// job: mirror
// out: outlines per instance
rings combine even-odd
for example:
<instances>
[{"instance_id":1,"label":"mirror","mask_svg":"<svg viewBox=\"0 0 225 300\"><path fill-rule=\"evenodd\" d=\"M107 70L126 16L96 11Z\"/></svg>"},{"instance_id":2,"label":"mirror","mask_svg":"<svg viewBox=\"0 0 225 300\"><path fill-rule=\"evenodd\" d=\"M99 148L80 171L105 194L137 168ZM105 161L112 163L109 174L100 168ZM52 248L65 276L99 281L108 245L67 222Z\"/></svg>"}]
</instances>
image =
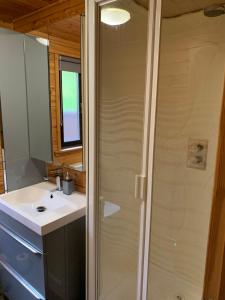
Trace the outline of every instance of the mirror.
<instances>
[{"instance_id":1,"label":"mirror","mask_svg":"<svg viewBox=\"0 0 225 300\"><path fill-rule=\"evenodd\" d=\"M28 86L25 62L25 35L4 29L0 29L0 87L1 103L3 138L2 149L1 153L3 157L1 161L1 178L4 178L5 186L4 190L9 191L33 184L41 181L45 172L45 163L38 157L32 158L30 154L30 134L28 118ZM49 128L50 122L50 117L47 121ZM48 104L48 98L46 98L46 104ZM43 143L41 143L39 148L41 149ZM34 135L32 139L36 138ZM40 59L41 64L42 59Z\"/></svg>"},{"instance_id":2,"label":"mirror","mask_svg":"<svg viewBox=\"0 0 225 300\"><path fill-rule=\"evenodd\" d=\"M85 78L83 70L84 69L83 48L83 33L84 29L83 22L84 17L77 16L73 16L50 24L34 32L29 33L36 37L40 37L49 41L49 61L50 83L50 96L52 127L52 142L53 164L50 168L58 167L58 165L62 165L71 169L83 172L85 163L85 100Z\"/></svg>"},{"instance_id":3,"label":"mirror","mask_svg":"<svg viewBox=\"0 0 225 300\"><path fill-rule=\"evenodd\" d=\"M51 115L49 103L50 103L49 82L48 50L48 47L38 42L36 38L25 36L24 39L25 67L26 79L27 101L27 112L28 122L29 138L30 156L43 161L52 162L52 152L51 129Z\"/></svg>"},{"instance_id":4,"label":"mirror","mask_svg":"<svg viewBox=\"0 0 225 300\"><path fill-rule=\"evenodd\" d=\"M78 15L51 24L36 31L31 31L25 35L8 29L0 29L0 42L1 68L2 72L0 89L1 95L2 129L2 170L6 169L0 176L1 181L5 183L5 190L12 190L41 181L46 173L46 162L49 170L63 166L67 170L84 171L85 151L85 98L84 77L82 73L83 65L81 39L81 27L82 19ZM5 192L3 187L0 192Z\"/></svg>"}]
</instances>

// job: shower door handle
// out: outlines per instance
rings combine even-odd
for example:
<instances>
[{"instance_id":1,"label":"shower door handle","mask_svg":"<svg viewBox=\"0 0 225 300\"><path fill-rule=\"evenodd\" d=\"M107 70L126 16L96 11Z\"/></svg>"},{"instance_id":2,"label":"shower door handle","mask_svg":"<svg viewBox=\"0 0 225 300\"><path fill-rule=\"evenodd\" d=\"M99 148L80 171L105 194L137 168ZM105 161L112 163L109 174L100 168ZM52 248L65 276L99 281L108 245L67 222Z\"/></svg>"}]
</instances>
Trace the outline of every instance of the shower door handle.
<instances>
[{"instance_id":1,"label":"shower door handle","mask_svg":"<svg viewBox=\"0 0 225 300\"><path fill-rule=\"evenodd\" d=\"M136 175L135 178L135 197L136 199L145 200L146 198L146 176L140 175Z\"/></svg>"}]
</instances>

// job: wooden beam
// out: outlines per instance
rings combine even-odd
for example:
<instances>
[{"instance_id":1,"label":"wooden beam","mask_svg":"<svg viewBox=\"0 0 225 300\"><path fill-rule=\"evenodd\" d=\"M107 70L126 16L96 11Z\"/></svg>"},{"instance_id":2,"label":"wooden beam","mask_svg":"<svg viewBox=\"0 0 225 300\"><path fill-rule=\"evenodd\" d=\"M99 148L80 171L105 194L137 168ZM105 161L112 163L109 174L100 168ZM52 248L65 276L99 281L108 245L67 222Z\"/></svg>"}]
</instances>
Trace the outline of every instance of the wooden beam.
<instances>
[{"instance_id":1,"label":"wooden beam","mask_svg":"<svg viewBox=\"0 0 225 300\"><path fill-rule=\"evenodd\" d=\"M57 53L61 55L69 56L77 58L80 58L80 43L70 42L70 41L55 37L51 36L49 36L49 41L50 47L49 51L52 53Z\"/></svg>"},{"instance_id":2,"label":"wooden beam","mask_svg":"<svg viewBox=\"0 0 225 300\"><path fill-rule=\"evenodd\" d=\"M39 31L33 31L28 33L31 35L45 38L49 40L49 52L51 53L55 53L61 55L70 56L76 58L80 58L80 41L79 43L72 41L67 40L53 36L47 34Z\"/></svg>"},{"instance_id":3,"label":"wooden beam","mask_svg":"<svg viewBox=\"0 0 225 300\"><path fill-rule=\"evenodd\" d=\"M85 9L85 5L84 0L60 0L52 4L46 6L31 13L19 18L14 20L13 25L14 23L14 30L25 33L47 26L63 19L82 14Z\"/></svg>"},{"instance_id":4,"label":"wooden beam","mask_svg":"<svg viewBox=\"0 0 225 300\"><path fill-rule=\"evenodd\" d=\"M5 22L0 20L0 26L1 28L5 28L13 30L13 23Z\"/></svg>"}]
</instances>

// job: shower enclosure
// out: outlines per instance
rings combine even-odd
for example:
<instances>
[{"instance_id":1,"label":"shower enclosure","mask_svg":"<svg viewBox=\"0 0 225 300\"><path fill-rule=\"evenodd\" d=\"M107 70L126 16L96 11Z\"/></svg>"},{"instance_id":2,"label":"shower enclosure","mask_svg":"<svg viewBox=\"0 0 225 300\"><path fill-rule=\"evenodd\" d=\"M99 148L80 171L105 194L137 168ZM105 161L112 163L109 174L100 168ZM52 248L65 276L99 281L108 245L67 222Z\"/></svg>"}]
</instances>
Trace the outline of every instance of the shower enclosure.
<instances>
[{"instance_id":1,"label":"shower enclosure","mask_svg":"<svg viewBox=\"0 0 225 300\"><path fill-rule=\"evenodd\" d=\"M87 1L87 21L89 97L88 212L88 300L118 300L122 299L163 300L201 300L203 295L207 249L216 165L220 121L224 84L225 48L225 23L224 6L222 1L199 0L195 1L149 0L132 0L98 1Z\"/></svg>"}]
</instances>

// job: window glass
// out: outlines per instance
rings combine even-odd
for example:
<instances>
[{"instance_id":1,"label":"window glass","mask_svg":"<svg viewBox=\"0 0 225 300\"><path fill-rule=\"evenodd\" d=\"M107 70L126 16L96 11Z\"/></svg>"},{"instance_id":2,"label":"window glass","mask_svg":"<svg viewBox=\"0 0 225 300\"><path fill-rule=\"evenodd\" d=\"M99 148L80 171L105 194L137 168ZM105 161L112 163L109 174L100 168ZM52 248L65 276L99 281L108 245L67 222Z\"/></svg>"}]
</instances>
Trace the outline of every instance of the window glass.
<instances>
[{"instance_id":1,"label":"window glass","mask_svg":"<svg viewBox=\"0 0 225 300\"><path fill-rule=\"evenodd\" d=\"M74 72L62 71L62 92L63 124L64 142L78 141L81 139L80 132L80 103L79 80L79 74Z\"/></svg>"},{"instance_id":2,"label":"window glass","mask_svg":"<svg viewBox=\"0 0 225 300\"><path fill-rule=\"evenodd\" d=\"M81 115L81 84L80 63L70 61L66 60L61 60L60 63L61 92L61 143L63 148L82 145Z\"/></svg>"}]
</instances>

